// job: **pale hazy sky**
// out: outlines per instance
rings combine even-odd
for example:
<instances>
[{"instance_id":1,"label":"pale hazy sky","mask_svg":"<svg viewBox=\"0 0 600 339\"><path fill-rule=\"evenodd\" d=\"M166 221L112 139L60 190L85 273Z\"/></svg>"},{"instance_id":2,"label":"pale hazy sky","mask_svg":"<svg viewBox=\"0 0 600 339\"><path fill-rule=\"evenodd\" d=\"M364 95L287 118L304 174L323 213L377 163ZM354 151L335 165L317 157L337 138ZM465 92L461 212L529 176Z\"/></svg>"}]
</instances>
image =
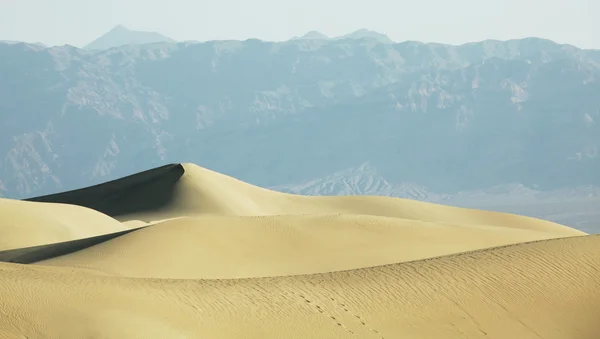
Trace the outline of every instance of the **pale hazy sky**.
<instances>
[{"instance_id":1,"label":"pale hazy sky","mask_svg":"<svg viewBox=\"0 0 600 339\"><path fill-rule=\"evenodd\" d=\"M206 40L255 38L278 41L316 29L330 36L341 35L360 28L367 28L388 34L395 41L416 40L456 44L487 39L506 39L536 36L585 48L600 48L600 0L340 0L171 0L167 1L151 0L0 0L0 40L14 40L59 45L67 44L82 46L119 24L134 30L156 31L177 40Z\"/></svg>"}]
</instances>

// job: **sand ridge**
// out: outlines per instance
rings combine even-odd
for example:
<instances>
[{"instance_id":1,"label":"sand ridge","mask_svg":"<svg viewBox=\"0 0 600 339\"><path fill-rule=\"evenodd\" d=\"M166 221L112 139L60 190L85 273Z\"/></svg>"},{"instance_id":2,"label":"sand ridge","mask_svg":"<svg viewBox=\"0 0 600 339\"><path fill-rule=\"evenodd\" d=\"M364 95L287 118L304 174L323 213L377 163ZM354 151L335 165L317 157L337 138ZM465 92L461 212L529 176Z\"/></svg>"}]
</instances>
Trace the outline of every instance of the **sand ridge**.
<instances>
[{"instance_id":1,"label":"sand ridge","mask_svg":"<svg viewBox=\"0 0 600 339\"><path fill-rule=\"evenodd\" d=\"M244 216L208 216L177 219L156 224L79 251L62 256L36 262L41 265L83 267L121 276L156 278L199 279L212 278L240 278L320 273L402 262L528 241L561 237L562 233L525 229L476 225L446 224L367 215L289 215L252 217Z\"/></svg>"},{"instance_id":2,"label":"sand ridge","mask_svg":"<svg viewBox=\"0 0 600 339\"><path fill-rule=\"evenodd\" d=\"M99 185L23 201L0 199L0 259L9 262L0 262L0 338L317 338L509 338L594 339L600 336L600 238L555 223L514 215L465 209L387 197L303 197L266 190L192 164L171 164Z\"/></svg>"}]
</instances>

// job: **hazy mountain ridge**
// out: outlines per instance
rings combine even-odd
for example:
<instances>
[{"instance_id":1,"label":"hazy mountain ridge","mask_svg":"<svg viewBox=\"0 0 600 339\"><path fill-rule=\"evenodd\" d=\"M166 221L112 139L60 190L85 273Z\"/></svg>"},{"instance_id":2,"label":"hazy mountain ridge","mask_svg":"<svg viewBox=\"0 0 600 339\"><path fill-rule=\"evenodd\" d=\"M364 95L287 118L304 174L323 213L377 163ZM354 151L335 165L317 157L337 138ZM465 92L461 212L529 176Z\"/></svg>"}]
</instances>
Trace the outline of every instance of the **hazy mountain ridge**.
<instances>
[{"instance_id":1,"label":"hazy mountain ridge","mask_svg":"<svg viewBox=\"0 0 600 339\"><path fill-rule=\"evenodd\" d=\"M121 25L118 25L105 34L86 45L82 49L91 50L102 50L129 45L139 45L166 42L171 43L176 41L156 32L151 32L130 30Z\"/></svg>"},{"instance_id":2,"label":"hazy mountain ridge","mask_svg":"<svg viewBox=\"0 0 600 339\"><path fill-rule=\"evenodd\" d=\"M457 46L411 42L385 44L372 40L296 40L278 43L255 40L196 43L163 43L127 46L100 51L86 51L69 46L48 48L25 44L0 44L0 73L6 75L0 79L0 178L5 196L22 197L79 187L108 180L167 162L192 161L265 187L295 184L324 177L366 162L376 167L382 178L345 178L340 183L323 185L321 194L341 192L388 195L403 189L418 199L422 186L441 196L474 191L515 182L544 191L599 184L600 117L600 53L533 38L507 41L488 41ZM416 183L408 188L397 188L407 182ZM69 174L68 168L79 169Z\"/></svg>"},{"instance_id":3,"label":"hazy mountain ridge","mask_svg":"<svg viewBox=\"0 0 600 339\"><path fill-rule=\"evenodd\" d=\"M395 43L387 35L377 32L366 29L360 29L353 32L339 36L331 38L324 34L317 31L311 31L301 36L292 37L291 41L296 40L341 40L350 39L354 40L361 39L368 39L373 40L379 43L390 44Z\"/></svg>"},{"instance_id":4,"label":"hazy mountain ridge","mask_svg":"<svg viewBox=\"0 0 600 339\"><path fill-rule=\"evenodd\" d=\"M346 169L324 177L305 181L300 183L276 186L271 189L287 193L306 195L379 195L417 200L454 206L489 210L524 215L547 220L570 226L589 233L600 233L600 228L600 186L582 186L542 191L527 187L521 184L502 184L483 189L467 191L462 191L452 194L437 193L429 190L425 187L412 183L390 183L370 164L366 163L359 166Z\"/></svg>"},{"instance_id":5,"label":"hazy mountain ridge","mask_svg":"<svg viewBox=\"0 0 600 339\"><path fill-rule=\"evenodd\" d=\"M525 202L526 203L555 202L568 200L589 199L600 199L600 187L590 185L544 191L538 190L516 183L506 183L487 188L468 191L462 191L452 194L437 193L429 190L425 187L414 183L390 183L371 164L365 163L355 167L349 168L324 177L305 181L300 183L275 186L269 188L279 191L288 193L313 196L324 195L375 195L397 197L437 203L447 203L451 202L464 203L489 203L500 204Z\"/></svg>"},{"instance_id":6,"label":"hazy mountain ridge","mask_svg":"<svg viewBox=\"0 0 600 339\"><path fill-rule=\"evenodd\" d=\"M375 195L405 198L426 201L437 201L442 200L443 195L439 195L428 191L425 188L413 183L408 183L394 184L387 181L374 167L367 163L358 166L337 172L322 178L310 180L300 183L276 186L270 188L278 191L295 194L318 196L319 195Z\"/></svg>"}]
</instances>

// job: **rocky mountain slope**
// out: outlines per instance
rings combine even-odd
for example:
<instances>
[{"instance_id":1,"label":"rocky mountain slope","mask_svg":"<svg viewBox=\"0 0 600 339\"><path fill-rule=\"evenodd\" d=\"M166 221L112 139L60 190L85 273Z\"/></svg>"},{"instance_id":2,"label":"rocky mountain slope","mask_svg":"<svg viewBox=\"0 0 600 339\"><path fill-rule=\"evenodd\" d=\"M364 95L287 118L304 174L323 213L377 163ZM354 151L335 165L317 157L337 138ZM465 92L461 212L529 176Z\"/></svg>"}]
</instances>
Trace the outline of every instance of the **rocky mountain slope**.
<instances>
[{"instance_id":1,"label":"rocky mountain slope","mask_svg":"<svg viewBox=\"0 0 600 339\"><path fill-rule=\"evenodd\" d=\"M193 162L261 186L297 190L300 184L313 181L309 194L397 194L426 199L454 196L460 192L476 192L507 184L542 192L600 186L600 51L584 50L535 38L506 41L486 41L456 46L413 42L381 43L378 39L301 39L278 43L255 40L196 43L158 43L89 51L68 46L47 48L23 43L0 44L0 190L4 196L22 198L94 184L170 162Z\"/></svg>"}]
</instances>

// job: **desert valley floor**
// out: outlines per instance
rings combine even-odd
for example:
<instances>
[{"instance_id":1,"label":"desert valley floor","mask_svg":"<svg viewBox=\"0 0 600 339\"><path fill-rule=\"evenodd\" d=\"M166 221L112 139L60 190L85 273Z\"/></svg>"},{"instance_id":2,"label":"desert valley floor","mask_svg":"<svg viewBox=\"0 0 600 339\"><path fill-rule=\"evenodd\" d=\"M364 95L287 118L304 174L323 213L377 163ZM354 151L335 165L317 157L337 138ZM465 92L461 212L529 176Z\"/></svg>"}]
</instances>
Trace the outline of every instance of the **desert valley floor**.
<instances>
[{"instance_id":1,"label":"desert valley floor","mask_svg":"<svg viewBox=\"0 0 600 339\"><path fill-rule=\"evenodd\" d=\"M192 164L173 164L83 189L25 200L0 199L0 338L240 338L257 339L280 338L393 338L600 339L600 237L550 222L515 215L457 208L395 198L361 196L343 197L319 197L297 196L266 190Z\"/></svg>"}]
</instances>

